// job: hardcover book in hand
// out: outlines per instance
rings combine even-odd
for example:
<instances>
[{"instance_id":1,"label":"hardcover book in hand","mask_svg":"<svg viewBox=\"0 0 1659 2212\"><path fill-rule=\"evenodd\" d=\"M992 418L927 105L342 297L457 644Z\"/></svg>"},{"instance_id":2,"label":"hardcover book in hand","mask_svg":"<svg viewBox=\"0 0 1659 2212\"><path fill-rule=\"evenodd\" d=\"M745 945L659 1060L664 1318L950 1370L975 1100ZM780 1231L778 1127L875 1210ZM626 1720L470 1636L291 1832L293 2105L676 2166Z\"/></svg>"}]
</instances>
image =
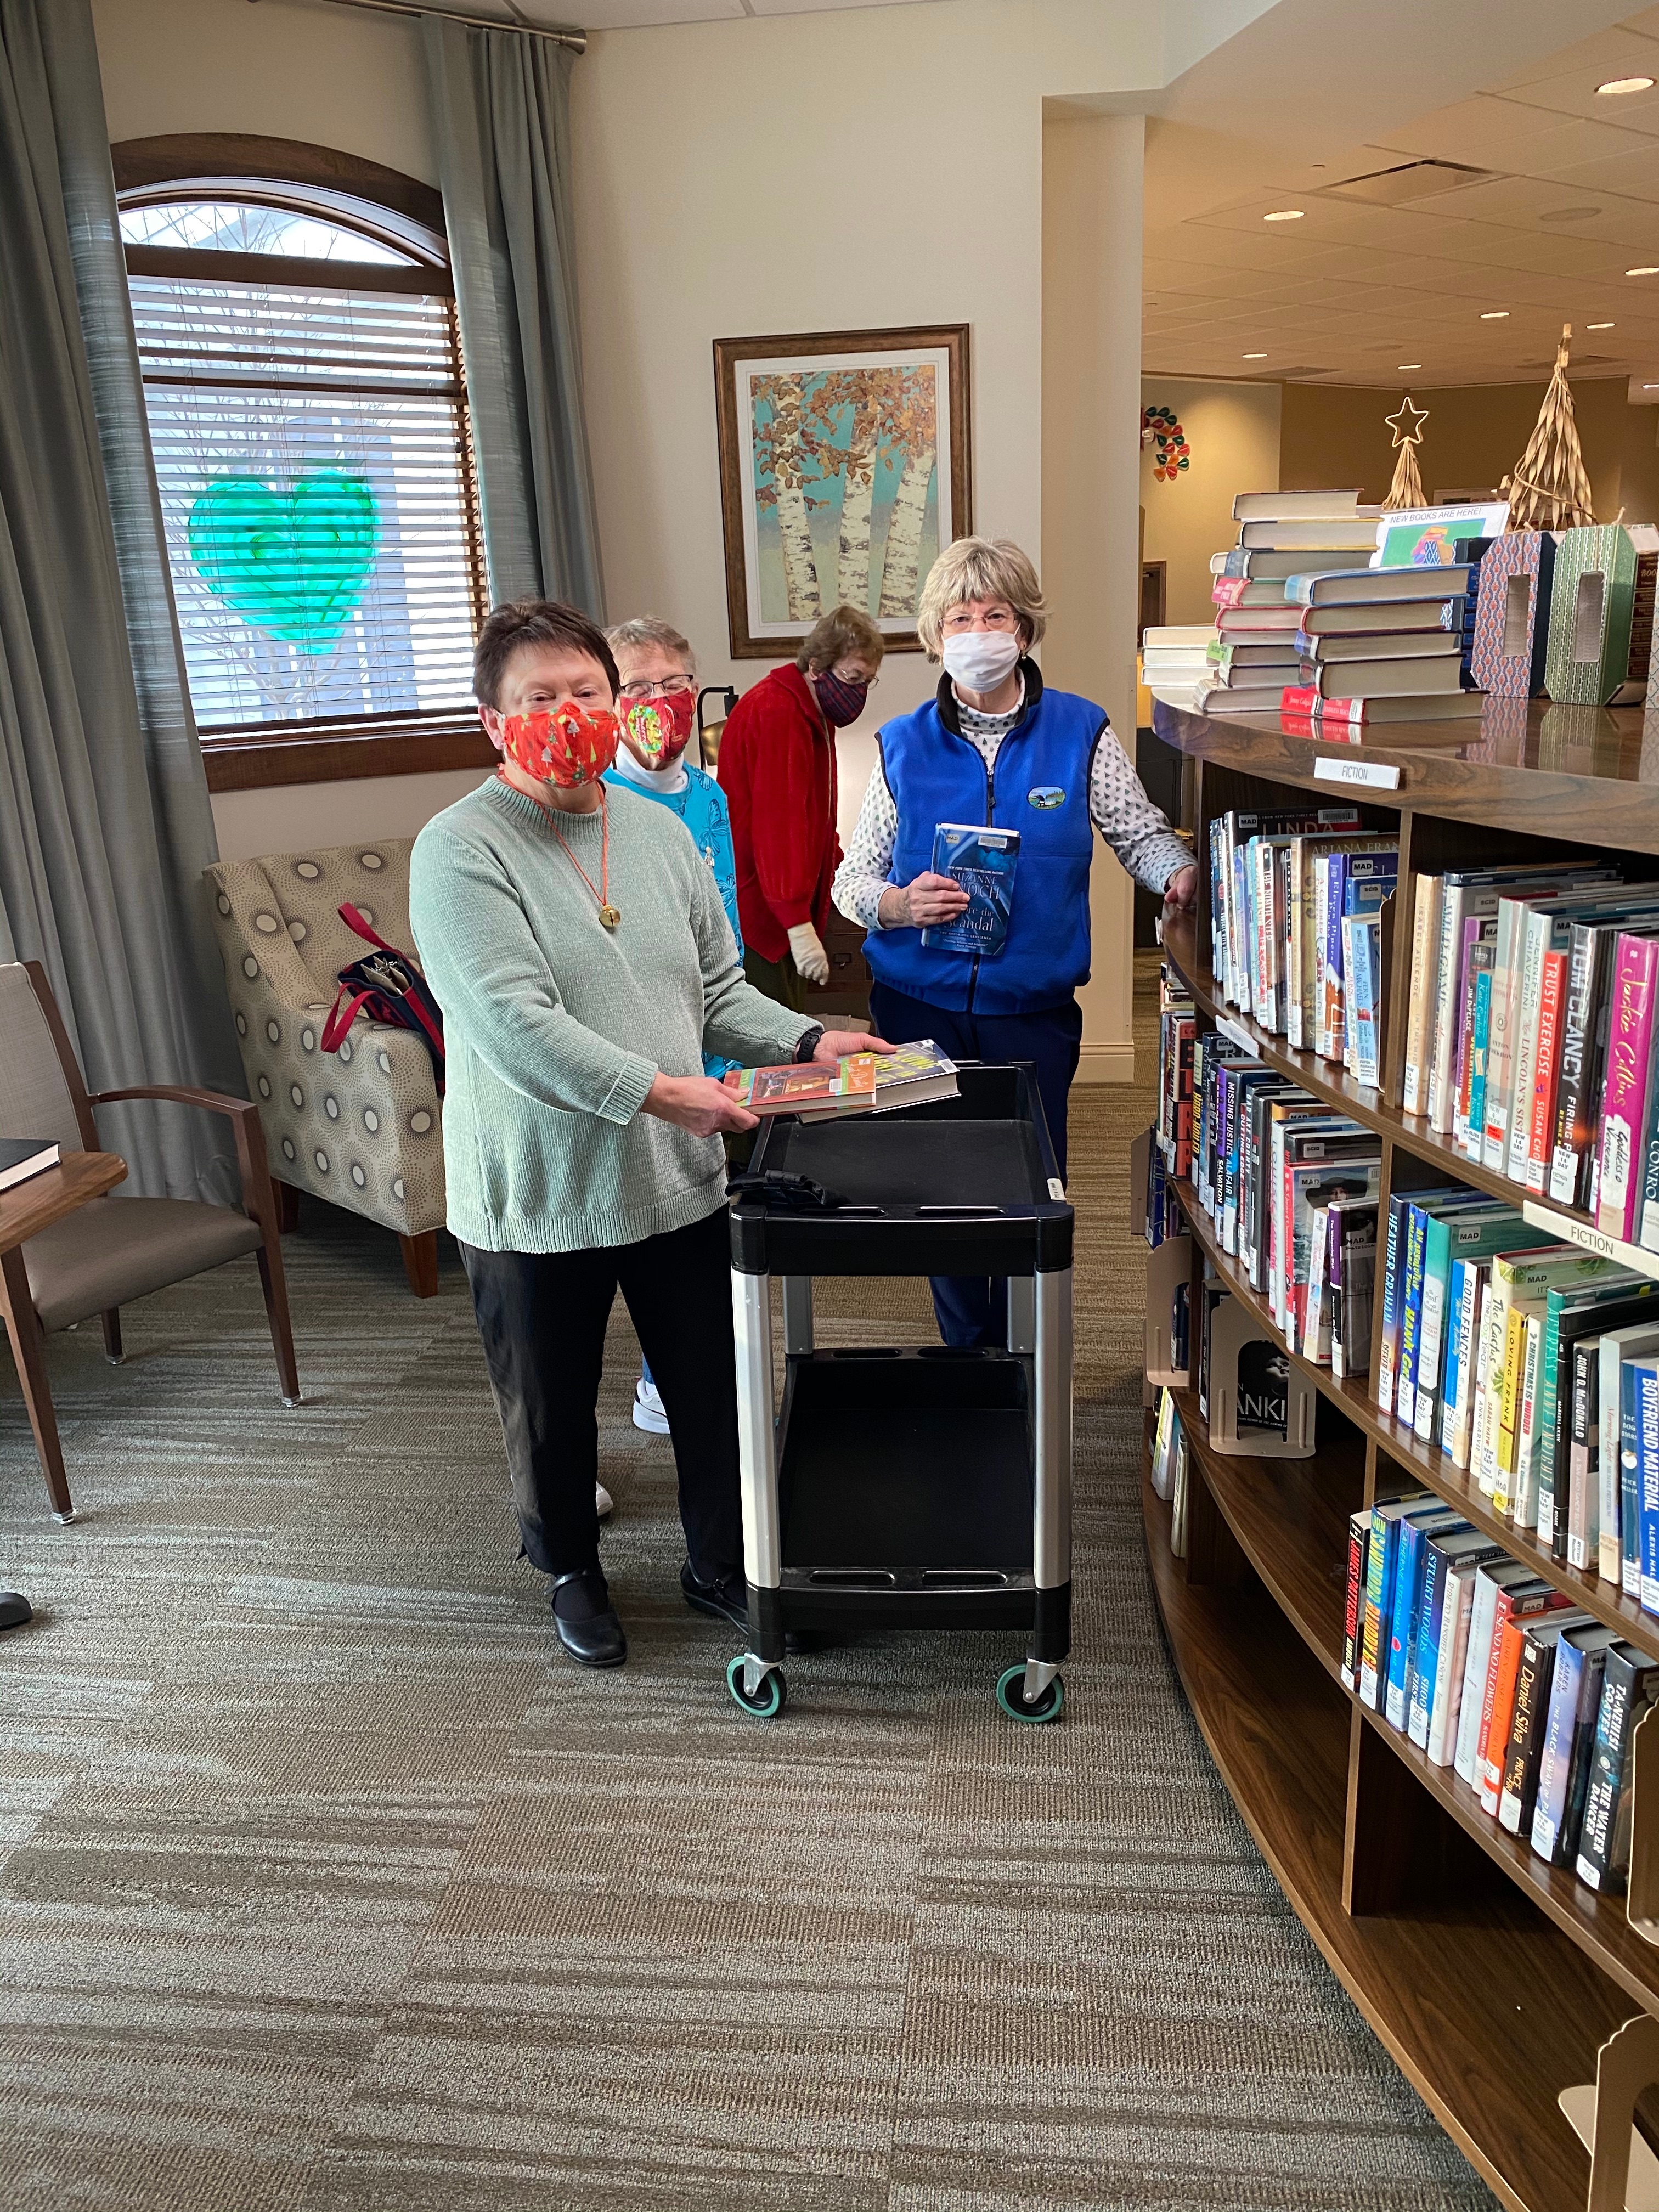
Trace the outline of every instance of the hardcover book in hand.
<instances>
[{"instance_id":1,"label":"hardcover book in hand","mask_svg":"<svg viewBox=\"0 0 1659 2212\"><path fill-rule=\"evenodd\" d=\"M969 903L962 914L950 922L924 927L921 939L926 948L990 956L1000 952L1006 939L1020 843L1020 832L984 825L939 823L936 828L933 861L933 872L959 883L969 894Z\"/></svg>"}]
</instances>

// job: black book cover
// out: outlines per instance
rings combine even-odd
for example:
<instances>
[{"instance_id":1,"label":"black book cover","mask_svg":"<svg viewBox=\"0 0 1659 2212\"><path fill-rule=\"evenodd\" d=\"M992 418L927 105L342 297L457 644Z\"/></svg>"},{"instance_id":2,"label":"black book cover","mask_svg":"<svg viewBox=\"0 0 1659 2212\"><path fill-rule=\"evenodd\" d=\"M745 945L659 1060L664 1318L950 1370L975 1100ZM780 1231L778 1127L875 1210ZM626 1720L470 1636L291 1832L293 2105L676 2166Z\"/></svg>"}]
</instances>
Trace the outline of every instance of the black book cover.
<instances>
[{"instance_id":1,"label":"black book cover","mask_svg":"<svg viewBox=\"0 0 1659 2212\"><path fill-rule=\"evenodd\" d=\"M1516 1685L1510 1741L1504 1761L1500 1808L1500 1825L1513 1833L1529 1836L1538 1784L1553 1671L1555 1632L1541 1627L1524 1634Z\"/></svg>"},{"instance_id":2,"label":"black book cover","mask_svg":"<svg viewBox=\"0 0 1659 2212\"><path fill-rule=\"evenodd\" d=\"M1289 1362L1287 1353L1267 1338L1255 1338L1242 1345L1237 1355L1237 1426L1241 1436L1247 1431L1285 1438L1288 1431Z\"/></svg>"}]
</instances>

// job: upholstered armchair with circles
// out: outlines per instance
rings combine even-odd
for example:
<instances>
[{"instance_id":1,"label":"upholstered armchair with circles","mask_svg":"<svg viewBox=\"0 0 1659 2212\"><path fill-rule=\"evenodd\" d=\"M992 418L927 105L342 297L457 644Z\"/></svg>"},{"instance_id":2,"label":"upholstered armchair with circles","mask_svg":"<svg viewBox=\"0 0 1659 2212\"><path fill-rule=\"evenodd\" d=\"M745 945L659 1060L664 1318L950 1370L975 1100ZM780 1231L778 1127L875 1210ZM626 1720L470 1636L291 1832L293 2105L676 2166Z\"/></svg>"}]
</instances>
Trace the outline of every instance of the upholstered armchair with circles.
<instances>
[{"instance_id":1,"label":"upholstered armchair with circles","mask_svg":"<svg viewBox=\"0 0 1659 2212\"><path fill-rule=\"evenodd\" d=\"M410 1288L420 1297L436 1293L436 1231L446 1217L440 1104L431 1056L418 1035L359 1018L333 1055L321 1050L322 1027L335 998L338 972L370 950L338 915L341 904L351 903L387 942L413 955L409 916L410 840L404 838L218 863L205 872L251 1099L259 1107L272 1176L290 1192L305 1192L380 1224L399 1237Z\"/></svg>"}]
</instances>

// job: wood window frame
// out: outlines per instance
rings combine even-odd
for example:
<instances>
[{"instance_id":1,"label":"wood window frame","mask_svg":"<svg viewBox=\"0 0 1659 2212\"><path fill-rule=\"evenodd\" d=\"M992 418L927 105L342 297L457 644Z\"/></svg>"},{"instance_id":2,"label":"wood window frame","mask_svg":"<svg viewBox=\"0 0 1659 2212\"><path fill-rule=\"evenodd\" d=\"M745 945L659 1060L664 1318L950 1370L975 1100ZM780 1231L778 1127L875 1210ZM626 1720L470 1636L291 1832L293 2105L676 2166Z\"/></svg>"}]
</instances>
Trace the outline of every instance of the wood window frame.
<instances>
[{"instance_id":1,"label":"wood window frame","mask_svg":"<svg viewBox=\"0 0 1659 2212\"><path fill-rule=\"evenodd\" d=\"M199 736L209 791L215 793L299 784L488 767L497 756L471 707L425 714L391 713L297 723L265 722L218 728ZM194 180L234 179L249 186L248 198L280 203L280 192L260 193L260 185L307 186L344 194L404 216L442 239L446 234L441 194L434 187L394 169L331 148L253 134L181 132L117 142L111 149L116 189L122 196L156 187L187 188ZM161 276L195 275L238 281L284 282L309 275L313 264L277 257L130 246L125 249L130 271ZM447 298L459 358L452 274L389 228L385 242L416 255L420 266L399 270L380 264L332 263L355 289L417 289ZM464 404L460 463L475 527L478 507L470 419ZM481 551L472 562L475 628L487 611Z\"/></svg>"}]
</instances>

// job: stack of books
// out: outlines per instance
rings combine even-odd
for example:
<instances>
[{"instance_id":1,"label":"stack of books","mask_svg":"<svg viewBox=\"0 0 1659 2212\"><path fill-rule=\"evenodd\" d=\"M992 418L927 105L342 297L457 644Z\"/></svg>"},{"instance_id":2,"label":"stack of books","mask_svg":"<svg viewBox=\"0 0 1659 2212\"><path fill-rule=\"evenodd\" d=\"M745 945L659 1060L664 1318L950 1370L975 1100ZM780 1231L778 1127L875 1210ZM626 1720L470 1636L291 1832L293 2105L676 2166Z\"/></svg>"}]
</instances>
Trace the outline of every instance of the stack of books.
<instances>
[{"instance_id":1,"label":"stack of books","mask_svg":"<svg viewBox=\"0 0 1659 2212\"><path fill-rule=\"evenodd\" d=\"M1287 599L1300 611L1298 676L1283 699L1284 712L1315 717L1322 726L1479 714L1482 696L1469 687L1468 611L1475 586L1478 562L1437 567L1371 567L1291 576L1285 584Z\"/></svg>"},{"instance_id":2,"label":"stack of books","mask_svg":"<svg viewBox=\"0 0 1659 2212\"><path fill-rule=\"evenodd\" d=\"M1214 673L1208 650L1217 634L1212 623L1147 627L1142 639L1142 680L1156 697L1170 704L1190 709L1195 707L1200 692L1207 687Z\"/></svg>"},{"instance_id":3,"label":"stack of books","mask_svg":"<svg viewBox=\"0 0 1659 2212\"><path fill-rule=\"evenodd\" d=\"M1623 884L1612 864L1586 863L1420 873L1413 878L1412 951L1402 1103L1466 1154L1542 1199L1590 1209L1606 1236L1659 1251L1659 1071L1653 1010L1659 971L1659 882Z\"/></svg>"},{"instance_id":4,"label":"stack of books","mask_svg":"<svg viewBox=\"0 0 1659 2212\"><path fill-rule=\"evenodd\" d=\"M1174 1557L1185 1556L1189 1451L1187 1436L1171 1390L1166 1387L1159 1389L1151 1447L1151 1478L1155 1494L1172 1505L1170 1548Z\"/></svg>"},{"instance_id":5,"label":"stack of books","mask_svg":"<svg viewBox=\"0 0 1659 2212\"><path fill-rule=\"evenodd\" d=\"M1342 1675L1365 1704L1478 1795L1480 1809L1551 1866L1573 1869L1588 1886L1609 1894L1625 1889L1628 1871L1632 1740L1636 1724L1659 1697L1659 1664L1590 1617L1429 1492L1379 1504L1351 1517Z\"/></svg>"},{"instance_id":6,"label":"stack of books","mask_svg":"<svg viewBox=\"0 0 1659 2212\"><path fill-rule=\"evenodd\" d=\"M1212 820L1209 854L1212 970L1217 992L1274 1035L1348 1069L1368 1088L1381 1087L1381 910L1396 889L1398 839L1364 830L1351 807L1254 813L1233 811Z\"/></svg>"},{"instance_id":7,"label":"stack of books","mask_svg":"<svg viewBox=\"0 0 1659 2212\"><path fill-rule=\"evenodd\" d=\"M1217 615L1214 635L1207 648L1212 670L1194 703L1204 712L1278 711L1286 689L1300 681L1299 609L1286 593L1286 579L1316 568L1351 566L1375 549L1379 508L1359 507L1357 490L1240 494L1234 501L1233 518L1240 525L1237 546L1216 555L1211 563Z\"/></svg>"}]
</instances>

